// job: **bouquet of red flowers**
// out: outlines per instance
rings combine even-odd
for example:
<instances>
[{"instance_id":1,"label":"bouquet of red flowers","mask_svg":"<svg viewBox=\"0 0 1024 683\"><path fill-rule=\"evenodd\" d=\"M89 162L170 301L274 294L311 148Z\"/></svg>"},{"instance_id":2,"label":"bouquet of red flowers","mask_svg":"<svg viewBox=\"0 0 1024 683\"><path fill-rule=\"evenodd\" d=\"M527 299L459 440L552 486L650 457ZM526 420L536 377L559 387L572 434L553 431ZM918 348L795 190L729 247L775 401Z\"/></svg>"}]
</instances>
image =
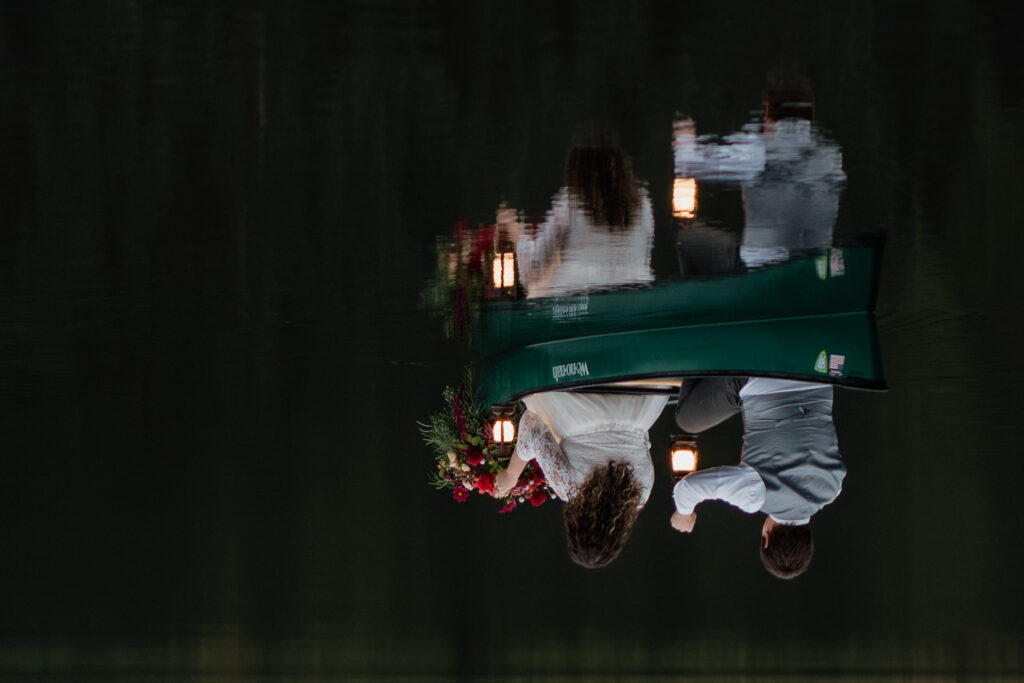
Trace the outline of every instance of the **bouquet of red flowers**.
<instances>
[{"instance_id":1,"label":"bouquet of red flowers","mask_svg":"<svg viewBox=\"0 0 1024 683\"><path fill-rule=\"evenodd\" d=\"M491 496L495 496L495 476L508 465L515 443L505 444L507 454L499 443L494 441L491 422L484 406L478 402L472 384L472 374L467 372L465 381L457 387L446 387L442 393L446 409L433 414L426 424L420 424L424 440L435 450L436 466L431 482L437 489L451 489L456 502L464 502L472 491ZM531 460L527 465L514 488L509 492L499 513L509 512L525 501L537 507L554 495L538 465ZM523 406L518 404L512 419L517 423L523 412Z\"/></svg>"}]
</instances>

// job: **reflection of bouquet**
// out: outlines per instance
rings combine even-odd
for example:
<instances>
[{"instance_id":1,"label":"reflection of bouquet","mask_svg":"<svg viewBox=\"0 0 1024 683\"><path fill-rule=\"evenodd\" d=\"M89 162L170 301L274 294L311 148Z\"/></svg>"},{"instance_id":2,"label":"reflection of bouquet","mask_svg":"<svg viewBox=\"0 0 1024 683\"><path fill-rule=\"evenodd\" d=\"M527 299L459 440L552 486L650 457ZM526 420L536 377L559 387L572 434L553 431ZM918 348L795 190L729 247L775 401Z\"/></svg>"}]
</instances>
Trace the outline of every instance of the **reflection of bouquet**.
<instances>
[{"instance_id":1,"label":"reflection of bouquet","mask_svg":"<svg viewBox=\"0 0 1024 683\"><path fill-rule=\"evenodd\" d=\"M438 465L431 482L437 489L452 489L455 501L464 502L471 491L494 496L495 476L507 466L515 443L507 444L509 455L502 455L501 448L494 440L486 409L476 399L472 384L472 374L467 372L465 381L459 387L446 387L443 393L445 408L431 416L427 424L420 425L425 441L433 447ZM553 495L542 472L535 462L529 461L516 485L510 492L500 513L511 511L520 503L529 501L534 507L540 505ZM523 411L521 404L516 408L513 418L516 423Z\"/></svg>"},{"instance_id":2,"label":"reflection of bouquet","mask_svg":"<svg viewBox=\"0 0 1024 683\"><path fill-rule=\"evenodd\" d=\"M469 327L468 322L476 314L487 287L489 273L484 269L494 254L494 229L481 225L475 232L468 229L465 221L458 220L452 238L439 238L436 246L437 254L437 270L424 295L425 304L435 314L443 319L446 336L464 336Z\"/></svg>"},{"instance_id":3,"label":"reflection of bouquet","mask_svg":"<svg viewBox=\"0 0 1024 683\"><path fill-rule=\"evenodd\" d=\"M502 253L511 252L511 244L500 240L495 226L480 224L476 230L470 230L464 220L458 220L451 238L438 238L436 246L437 265L435 275L429 283L423 297L426 306L437 316L443 319L446 336L467 337L472 327L471 322L478 313L481 301L494 295L500 289L515 289L514 279L510 282L501 278ZM499 284L493 284L496 267L499 271ZM512 272L513 265L509 261L507 268ZM499 245L505 246L499 251Z\"/></svg>"}]
</instances>

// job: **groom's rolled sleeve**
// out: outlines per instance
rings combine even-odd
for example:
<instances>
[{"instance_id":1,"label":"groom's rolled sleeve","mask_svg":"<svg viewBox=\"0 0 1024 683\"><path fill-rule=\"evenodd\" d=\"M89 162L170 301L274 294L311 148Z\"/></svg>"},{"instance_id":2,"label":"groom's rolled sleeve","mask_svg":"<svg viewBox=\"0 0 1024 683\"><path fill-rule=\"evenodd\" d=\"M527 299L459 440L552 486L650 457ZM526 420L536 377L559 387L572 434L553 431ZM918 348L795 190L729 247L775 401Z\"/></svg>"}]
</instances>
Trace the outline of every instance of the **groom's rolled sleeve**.
<instances>
[{"instance_id":1,"label":"groom's rolled sleeve","mask_svg":"<svg viewBox=\"0 0 1024 683\"><path fill-rule=\"evenodd\" d=\"M708 500L721 500L734 506L747 513L757 512L764 505L765 495L765 486L759 474L750 466L742 464L738 466L728 466L711 468L690 474L678 482L674 487L673 496L677 512L684 515L691 514L699 503Z\"/></svg>"}]
</instances>

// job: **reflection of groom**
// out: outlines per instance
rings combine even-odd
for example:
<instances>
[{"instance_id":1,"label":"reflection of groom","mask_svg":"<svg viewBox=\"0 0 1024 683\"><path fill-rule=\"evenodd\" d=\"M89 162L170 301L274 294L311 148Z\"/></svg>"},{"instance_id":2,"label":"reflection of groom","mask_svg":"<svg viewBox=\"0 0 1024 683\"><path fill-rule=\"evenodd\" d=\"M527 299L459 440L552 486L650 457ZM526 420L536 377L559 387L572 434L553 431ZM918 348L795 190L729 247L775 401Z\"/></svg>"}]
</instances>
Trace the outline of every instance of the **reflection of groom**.
<instances>
[{"instance_id":1,"label":"reflection of groom","mask_svg":"<svg viewBox=\"0 0 1024 683\"><path fill-rule=\"evenodd\" d=\"M742 187L745 219L741 239L726 229L704 225L702 221L684 221L676 239L681 272L686 276L710 276L743 268L757 267L788 260L794 251L830 247L845 177L840 148L811 125L813 92L807 79L780 72L771 72L765 89L763 125L757 131L749 127L716 143L697 137L694 122L685 119L676 123L673 142L676 177Z\"/></svg>"},{"instance_id":2,"label":"reflection of groom","mask_svg":"<svg viewBox=\"0 0 1024 683\"><path fill-rule=\"evenodd\" d=\"M809 518L839 495L846 468L839 451L832 416L832 386L780 379L719 377L684 381L676 411L676 422L687 431L696 434L742 411L746 431L740 465L711 468L692 473L677 483L673 495L677 512L672 517L672 526L682 532L692 531L696 520L695 507L704 500L722 500L748 513L762 512L767 514L762 532L761 556L767 570L780 578L791 578L805 572L814 551Z\"/></svg>"}]
</instances>

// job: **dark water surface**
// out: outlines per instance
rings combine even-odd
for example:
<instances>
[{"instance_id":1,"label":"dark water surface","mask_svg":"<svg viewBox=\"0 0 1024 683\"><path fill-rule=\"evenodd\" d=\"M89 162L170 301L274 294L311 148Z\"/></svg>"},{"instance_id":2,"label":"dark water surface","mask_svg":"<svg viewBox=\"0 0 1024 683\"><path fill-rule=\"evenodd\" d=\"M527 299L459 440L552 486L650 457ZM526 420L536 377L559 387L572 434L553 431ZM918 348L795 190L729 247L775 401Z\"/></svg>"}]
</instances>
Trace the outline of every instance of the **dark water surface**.
<instances>
[{"instance_id":1,"label":"dark water surface","mask_svg":"<svg viewBox=\"0 0 1024 683\"><path fill-rule=\"evenodd\" d=\"M994 7L969 3L736 3L160 3L6 3L0 10L0 425L3 458L0 591L0 677L9 680L665 679L1014 679L1024 674L1023 514L1019 505L1021 391L1021 213L1024 58L1015 26ZM702 132L730 134L758 108L766 71L781 62L801 63L814 82L818 118L842 148L847 182L836 228L836 240L887 239L879 314L889 393L837 392L836 423L849 471L842 498L816 518L816 556L808 575L784 584L764 573L753 547L761 521L726 509L708 510L692 539L671 534L669 482L662 476L624 554L609 568L587 572L568 561L557 505L497 516L493 502L475 498L461 506L425 485L432 463L415 423L438 408L441 387L458 379L467 354L418 303L434 267L434 242L458 220L491 221L499 201L542 212L559 186L572 130L582 120L608 120L619 130L656 207L656 270L674 268L670 206L672 122L677 112L694 118ZM707 450L735 460L742 431L736 424L708 435ZM655 449L664 450L671 427L667 414L651 433Z\"/></svg>"}]
</instances>

